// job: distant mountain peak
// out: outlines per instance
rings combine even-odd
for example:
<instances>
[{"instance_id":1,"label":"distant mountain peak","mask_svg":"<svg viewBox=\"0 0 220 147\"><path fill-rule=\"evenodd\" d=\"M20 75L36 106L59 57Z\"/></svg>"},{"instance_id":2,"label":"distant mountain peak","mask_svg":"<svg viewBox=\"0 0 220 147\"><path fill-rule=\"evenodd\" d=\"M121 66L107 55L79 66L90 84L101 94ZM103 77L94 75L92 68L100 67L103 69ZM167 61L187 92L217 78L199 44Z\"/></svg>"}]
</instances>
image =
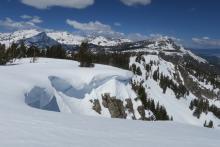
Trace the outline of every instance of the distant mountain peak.
<instances>
[{"instance_id":1,"label":"distant mountain peak","mask_svg":"<svg viewBox=\"0 0 220 147\"><path fill-rule=\"evenodd\" d=\"M37 35L23 40L27 46L32 46L32 45L36 46L40 48L45 48L50 47L55 45L59 45L61 43L59 43L55 40L49 37L46 32L42 32L38 34Z\"/></svg>"}]
</instances>

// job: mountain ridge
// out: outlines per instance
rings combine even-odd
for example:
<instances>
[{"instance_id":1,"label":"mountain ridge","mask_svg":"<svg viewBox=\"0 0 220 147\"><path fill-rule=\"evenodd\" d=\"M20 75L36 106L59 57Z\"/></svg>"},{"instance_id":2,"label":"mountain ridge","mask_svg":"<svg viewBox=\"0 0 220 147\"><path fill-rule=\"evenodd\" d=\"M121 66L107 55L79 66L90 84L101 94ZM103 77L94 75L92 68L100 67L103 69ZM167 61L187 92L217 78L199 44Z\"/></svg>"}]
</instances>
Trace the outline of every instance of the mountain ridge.
<instances>
[{"instance_id":1,"label":"mountain ridge","mask_svg":"<svg viewBox=\"0 0 220 147\"><path fill-rule=\"evenodd\" d=\"M1 44L5 44L8 47L10 44L20 42L18 41L29 39L38 35L43 33L48 37L56 41L60 44L62 45L73 46L79 46L83 41L87 41L91 44L101 46L114 46L127 42L132 42L128 39L120 38L112 38L99 35L91 35L85 36L75 35L71 33L69 33L65 31L42 31L34 29L30 30L23 30L17 31L10 33L1 33L0 36L0 42Z\"/></svg>"}]
</instances>

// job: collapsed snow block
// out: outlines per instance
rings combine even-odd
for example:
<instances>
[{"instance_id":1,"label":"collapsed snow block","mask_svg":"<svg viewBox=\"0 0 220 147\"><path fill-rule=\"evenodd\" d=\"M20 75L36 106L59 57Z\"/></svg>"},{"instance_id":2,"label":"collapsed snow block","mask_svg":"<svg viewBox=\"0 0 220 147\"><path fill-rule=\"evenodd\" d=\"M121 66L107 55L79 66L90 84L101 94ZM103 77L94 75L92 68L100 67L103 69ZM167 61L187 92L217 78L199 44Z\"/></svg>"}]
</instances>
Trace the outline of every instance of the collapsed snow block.
<instances>
[{"instance_id":1,"label":"collapsed snow block","mask_svg":"<svg viewBox=\"0 0 220 147\"><path fill-rule=\"evenodd\" d=\"M110 97L110 94L106 94L102 95L102 101L103 101L102 103L105 108L109 108L108 109L110 113L112 118L124 118L124 120L127 116L127 114L125 112L125 107L123 105L123 101L119 100L120 99L116 99L116 97Z\"/></svg>"},{"instance_id":2,"label":"collapsed snow block","mask_svg":"<svg viewBox=\"0 0 220 147\"><path fill-rule=\"evenodd\" d=\"M44 110L59 112L60 112L60 110L56 100L56 97L49 95L44 88L36 87L34 87L30 92L25 95L25 103L30 106L36 108Z\"/></svg>"}]
</instances>

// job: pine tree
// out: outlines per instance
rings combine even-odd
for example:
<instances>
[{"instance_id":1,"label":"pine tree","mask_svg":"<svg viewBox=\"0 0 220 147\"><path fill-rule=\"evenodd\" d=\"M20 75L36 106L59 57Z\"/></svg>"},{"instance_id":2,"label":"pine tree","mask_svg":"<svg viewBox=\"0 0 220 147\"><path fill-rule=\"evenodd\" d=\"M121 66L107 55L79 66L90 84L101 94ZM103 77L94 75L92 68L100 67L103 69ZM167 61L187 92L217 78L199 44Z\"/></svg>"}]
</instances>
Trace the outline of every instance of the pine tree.
<instances>
[{"instance_id":1,"label":"pine tree","mask_svg":"<svg viewBox=\"0 0 220 147\"><path fill-rule=\"evenodd\" d=\"M158 101L157 103L155 113L156 119L159 120L160 120L160 106Z\"/></svg>"},{"instance_id":2,"label":"pine tree","mask_svg":"<svg viewBox=\"0 0 220 147\"><path fill-rule=\"evenodd\" d=\"M135 62L136 62L140 63L141 59L141 57L142 56L138 55L135 60Z\"/></svg>"},{"instance_id":3,"label":"pine tree","mask_svg":"<svg viewBox=\"0 0 220 147\"><path fill-rule=\"evenodd\" d=\"M92 63L91 53L89 49L88 43L87 42L83 42L80 47L80 49L78 55L79 60L80 64L80 67L93 67L94 65Z\"/></svg>"},{"instance_id":4,"label":"pine tree","mask_svg":"<svg viewBox=\"0 0 220 147\"><path fill-rule=\"evenodd\" d=\"M146 94L145 89L142 85L140 85L138 91L138 95L143 105L143 107L144 105L146 109L146 103L147 105L146 96L147 98Z\"/></svg>"},{"instance_id":5,"label":"pine tree","mask_svg":"<svg viewBox=\"0 0 220 147\"><path fill-rule=\"evenodd\" d=\"M193 115L199 119L201 114L200 108L198 107L196 107L195 112L194 110Z\"/></svg>"},{"instance_id":6,"label":"pine tree","mask_svg":"<svg viewBox=\"0 0 220 147\"><path fill-rule=\"evenodd\" d=\"M209 128L213 128L213 121L211 119L208 125Z\"/></svg>"},{"instance_id":7,"label":"pine tree","mask_svg":"<svg viewBox=\"0 0 220 147\"><path fill-rule=\"evenodd\" d=\"M26 52L27 50L25 45L23 41L22 41L19 48L18 47L17 52L18 58L22 58L26 57Z\"/></svg>"},{"instance_id":8,"label":"pine tree","mask_svg":"<svg viewBox=\"0 0 220 147\"><path fill-rule=\"evenodd\" d=\"M149 73L151 69L151 66L148 64L146 64L145 67L146 71Z\"/></svg>"},{"instance_id":9,"label":"pine tree","mask_svg":"<svg viewBox=\"0 0 220 147\"><path fill-rule=\"evenodd\" d=\"M194 105L192 100L190 103L189 109L192 110L194 109Z\"/></svg>"},{"instance_id":10,"label":"pine tree","mask_svg":"<svg viewBox=\"0 0 220 147\"><path fill-rule=\"evenodd\" d=\"M157 70L155 71L154 71L153 75L153 79L156 81L158 81L158 70Z\"/></svg>"},{"instance_id":11,"label":"pine tree","mask_svg":"<svg viewBox=\"0 0 220 147\"><path fill-rule=\"evenodd\" d=\"M171 116L170 120L173 121L173 116Z\"/></svg>"},{"instance_id":12,"label":"pine tree","mask_svg":"<svg viewBox=\"0 0 220 147\"><path fill-rule=\"evenodd\" d=\"M140 67L138 67L136 73L137 75L141 76L142 74Z\"/></svg>"},{"instance_id":13,"label":"pine tree","mask_svg":"<svg viewBox=\"0 0 220 147\"><path fill-rule=\"evenodd\" d=\"M137 68L135 64L132 64L131 69L132 70L134 74L136 74Z\"/></svg>"},{"instance_id":14,"label":"pine tree","mask_svg":"<svg viewBox=\"0 0 220 147\"><path fill-rule=\"evenodd\" d=\"M0 65L4 65L9 61L7 56L6 51L5 45L1 45L0 43Z\"/></svg>"},{"instance_id":15,"label":"pine tree","mask_svg":"<svg viewBox=\"0 0 220 147\"><path fill-rule=\"evenodd\" d=\"M205 122L203 126L206 127L207 127L207 121L205 119Z\"/></svg>"},{"instance_id":16,"label":"pine tree","mask_svg":"<svg viewBox=\"0 0 220 147\"><path fill-rule=\"evenodd\" d=\"M14 43L12 43L12 45L8 48L6 53L7 55L7 57L10 62L14 62L14 59L15 61L18 55L17 54L17 50L16 52L18 45Z\"/></svg>"}]
</instances>

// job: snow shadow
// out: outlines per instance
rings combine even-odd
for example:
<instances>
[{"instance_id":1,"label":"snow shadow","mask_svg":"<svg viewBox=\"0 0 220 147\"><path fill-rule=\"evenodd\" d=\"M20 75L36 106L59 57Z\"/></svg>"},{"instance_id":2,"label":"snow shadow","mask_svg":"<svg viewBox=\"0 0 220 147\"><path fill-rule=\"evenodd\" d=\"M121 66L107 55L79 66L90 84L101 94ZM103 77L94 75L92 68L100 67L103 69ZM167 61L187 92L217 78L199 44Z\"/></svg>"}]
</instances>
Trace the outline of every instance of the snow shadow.
<instances>
[{"instance_id":1,"label":"snow shadow","mask_svg":"<svg viewBox=\"0 0 220 147\"><path fill-rule=\"evenodd\" d=\"M60 112L60 110L55 97L54 96L52 97L48 94L44 88L36 87L34 87L29 93L25 94L25 103L30 106L35 108L51 111Z\"/></svg>"},{"instance_id":2,"label":"snow shadow","mask_svg":"<svg viewBox=\"0 0 220 147\"><path fill-rule=\"evenodd\" d=\"M73 97L79 99L83 99L86 92L87 92L86 89L82 88L84 89L77 89L71 85L71 84L64 80L58 77L52 76L50 76L49 79L51 83L51 84L57 91L61 92L70 97Z\"/></svg>"}]
</instances>

